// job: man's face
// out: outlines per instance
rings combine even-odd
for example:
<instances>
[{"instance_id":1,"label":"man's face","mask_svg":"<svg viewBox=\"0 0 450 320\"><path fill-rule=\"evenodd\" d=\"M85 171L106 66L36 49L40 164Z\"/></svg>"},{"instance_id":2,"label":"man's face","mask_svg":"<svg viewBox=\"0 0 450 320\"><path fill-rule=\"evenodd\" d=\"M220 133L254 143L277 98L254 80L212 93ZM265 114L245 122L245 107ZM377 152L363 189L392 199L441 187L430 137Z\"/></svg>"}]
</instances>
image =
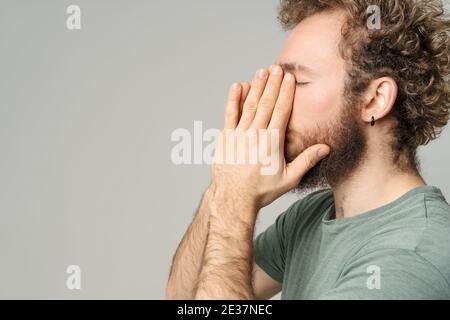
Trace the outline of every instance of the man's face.
<instances>
[{"instance_id":1,"label":"man's face","mask_svg":"<svg viewBox=\"0 0 450 320\"><path fill-rule=\"evenodd\" d=\"M343 95L346 76L345 63L339 52L340 31L343 23L343 15L338 12L329 12L311 16L303 21L291 32L277 61L287 71L293 73L298 83L294 99L293 109L286 133L285 157L289 163L306 148L317 143L325 143L331 147L332 153L304 176L296 191L301 191L338 183L355 169L363 154L365 143L364 135L360 127L359 110L357 102ZM299 70L292 69L292 64L301 66Z\"/></svg>"}]
</instances>

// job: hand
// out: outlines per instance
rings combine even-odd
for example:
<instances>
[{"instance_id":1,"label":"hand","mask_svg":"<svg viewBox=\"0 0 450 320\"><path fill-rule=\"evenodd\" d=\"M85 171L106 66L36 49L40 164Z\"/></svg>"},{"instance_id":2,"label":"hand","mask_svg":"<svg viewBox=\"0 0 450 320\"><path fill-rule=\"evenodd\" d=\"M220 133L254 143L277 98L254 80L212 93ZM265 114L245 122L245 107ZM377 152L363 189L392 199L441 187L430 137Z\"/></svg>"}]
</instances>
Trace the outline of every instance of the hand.
<instances>
[{"instance_id":1,"label":"hand","mask_svg":"<svg viewBox=\"0 0 450 320\"><path fill-rule=\"evenodd\" d=\"M259 210L299 184L303 175L330 152L330 148L322 144L315 145L308 148L290 163L286 163L284 155L285 132L292 108L296 82L293 75L289 73L284 74L281 66L272 66L269 71L265 69L259 70L252 81L250 91L247 84L235 84L230 88L226 108L224 126L215 154L212 166L212 181L211 185L215 193L237 201L243 201Z\"/></svg>"}]
</instances>

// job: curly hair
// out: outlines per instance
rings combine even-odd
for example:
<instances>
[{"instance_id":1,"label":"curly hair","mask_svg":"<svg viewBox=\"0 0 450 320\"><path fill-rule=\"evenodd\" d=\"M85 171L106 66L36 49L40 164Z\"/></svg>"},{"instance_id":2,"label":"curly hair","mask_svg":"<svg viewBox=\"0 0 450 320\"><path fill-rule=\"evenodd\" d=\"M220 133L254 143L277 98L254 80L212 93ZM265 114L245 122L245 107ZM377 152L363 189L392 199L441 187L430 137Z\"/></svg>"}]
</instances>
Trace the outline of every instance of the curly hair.
<instances>
[{"instance_id":1,"label":"curly hair","mask_svg":"<svg viewBox=\"0 0 450 320\"><path fill-rule=\"evenodd\" d=\"M420 145L425 145L439 136L449 119L450 100L449 89L450 54L449 50L450 40L450 20L443 7L442 1L434 0L281 0L278 12L278 18L284 30L290 30L307 17L324 11L339 9L345 12L346 20L342 29L342 39L340 45L340 51L347 64L347 74L346 93L356 96L364 92L372 80L386 76L395 80L398 87L398 96L392 111L398 123L393 129L394 139L392 146L394 153L394 163L399 160L400 155L406 155L411 164L417 165L416 150ZM380 9L381 28L368 28L367 23L371 13L368 8L375 5Z\"/></svg>"}]
</instances>

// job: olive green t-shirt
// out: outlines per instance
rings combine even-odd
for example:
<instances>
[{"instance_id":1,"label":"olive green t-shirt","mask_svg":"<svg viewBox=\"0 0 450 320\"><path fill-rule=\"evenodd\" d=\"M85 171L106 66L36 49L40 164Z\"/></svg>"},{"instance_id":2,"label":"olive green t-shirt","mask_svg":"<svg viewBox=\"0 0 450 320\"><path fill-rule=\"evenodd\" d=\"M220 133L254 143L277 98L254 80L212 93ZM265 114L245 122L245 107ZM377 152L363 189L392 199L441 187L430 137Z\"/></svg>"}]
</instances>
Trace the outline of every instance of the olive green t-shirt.
<instances>
[{"instance_id":1,"label":"olive green t-shirt","mask_svg":"<svg viewBox=\"0 0 450 320\"><path fill-rule=\"evenodd\" d=\"M366 212L351 218L334 219L334 199L331 189L320 190L312 193L295 203L277 218L273 224L255 238L255 262L272 278L282 283L282 292L281 299L450 299L450 207L439 188L427 185L412 189L399 198L383 206Z\"/></svg>"}]
</instances>

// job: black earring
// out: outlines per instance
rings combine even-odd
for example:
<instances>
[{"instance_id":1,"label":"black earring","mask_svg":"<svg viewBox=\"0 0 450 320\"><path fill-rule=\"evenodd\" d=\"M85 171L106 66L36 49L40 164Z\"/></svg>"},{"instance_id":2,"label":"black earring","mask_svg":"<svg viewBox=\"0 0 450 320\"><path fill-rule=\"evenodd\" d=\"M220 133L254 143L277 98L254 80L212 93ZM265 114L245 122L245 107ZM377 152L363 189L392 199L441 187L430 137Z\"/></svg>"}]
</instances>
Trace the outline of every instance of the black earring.
<instances>
[{"instance_id":1,"label":"black earring","mask_svg":"<svg viewBox=\"0 0 450 320\"><path fill-rule=\"evenodd\" d=\"M371 125L372 126L376 125L375 124L375 121L374 116L372 116Z\"/></svg>"}]
</instances>

